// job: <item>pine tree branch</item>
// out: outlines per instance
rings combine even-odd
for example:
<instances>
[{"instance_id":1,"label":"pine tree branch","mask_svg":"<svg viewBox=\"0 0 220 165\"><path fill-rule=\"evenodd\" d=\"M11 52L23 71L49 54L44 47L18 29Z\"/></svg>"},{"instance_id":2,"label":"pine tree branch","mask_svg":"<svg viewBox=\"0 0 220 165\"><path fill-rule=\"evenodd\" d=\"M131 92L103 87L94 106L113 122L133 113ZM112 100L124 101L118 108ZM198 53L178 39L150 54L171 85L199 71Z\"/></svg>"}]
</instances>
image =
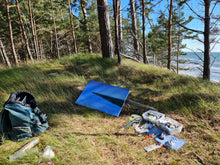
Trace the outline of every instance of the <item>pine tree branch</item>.
<instances>
[{"instance_id":1,"label":"pine tree branch","mask_svg":"<svg viewBox=\"0 0 220 165\"><path fill-rule=\"evenodd\" d=\"M77 18L78 21L83 24L83 23L71 10L71 15L76 18Z\"/></svg>"},{"instance_id":2,"label":"pine tree branch","mask_svg":"<svg viewBox=\"0 0 220 165\"><path fill-rule=\"evenodd\" d=\"M193 13L198 17L203 20L204 20L204 17L201 16L196 13L186 1L186 4Z\"/></svg>"},{"instance_id":3,"label":"pine tree branch","mask_svg":"<svg viewBox=\"0 0 220 165\"><path fill-rule=\"evenodd\" d=\"M148 21L151 27L152 30L153 28L153 24L152 24L150 19L149 16L150 15L146 15Z\"/></svg>"},{"instance_id":4,"label":"pine tree branch","mask_svg":"<svg viewBox=\"0 0 220 165\"><path fill-rule=\"evenodd\" d=\"M139 39L139 38L136 37L132 31L130 31L131 35L136 39L142 48L143 48L143 44L142 43Z\"/></svg>"},{"instance_id":5,"label":"pine tree branch","mask_svg":"<svg viewBox=\"0 0 220 165\"><path fill-rule=\"evenodd\" d=\"M72 12L72 7L71 7L71 13L73 17L75 17L80 23L84 23ZM55 1L55 3L56 3L64 7L66 7L68 8L67 5L58 1ZM72 5L71 5L72 6Z\"/></svg>"},{"instance_id":6,"label":"pine tree branch","mask_svg":"<svg viewBox=\"0 0 220 165\"><path fill-rule=\"evenodd\" d=\"M210 11L210 16L211 16L218 2L219 4L220 2L220 0L216 0L216 1L213 8L212 9L211 13Z\"/></svg>"},{"instance_id":7,"label":"pine tree branch","mask_svg":"<svg viewBox=\"0 0 220 165\"><path fill-rule=\"evenodd\" d=\"M17 6L15 5L12 5L8 6L8 8L15 7Z\"/></svg>"},{"instance_id":8,"label":"pine tree branch","mask_svg":"<svg viewBox=\"0 0 220 165\"><path fill-rule=\"evenodd\" d=\"M183 28L190 31L195 32L199 34L204 34L204 32L202 31L197 30L189 28L183 25L179 22L176 20L175 19L175 23L176 23Z\"/></svg>"}]
</instances>

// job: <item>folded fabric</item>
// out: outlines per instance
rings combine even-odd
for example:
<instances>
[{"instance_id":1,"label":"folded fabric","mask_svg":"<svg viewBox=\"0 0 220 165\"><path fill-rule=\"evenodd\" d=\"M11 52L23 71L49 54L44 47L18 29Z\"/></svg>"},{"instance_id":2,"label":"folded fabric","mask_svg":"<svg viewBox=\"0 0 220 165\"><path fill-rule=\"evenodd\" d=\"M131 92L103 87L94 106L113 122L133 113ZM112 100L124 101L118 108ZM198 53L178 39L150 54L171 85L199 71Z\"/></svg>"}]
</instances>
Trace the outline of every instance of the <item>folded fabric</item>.
<instances>
[{"instance_id":1,"label":"folded fabric","mask_svg":"<svg viewBox=\"0 0 220 165\"><path fill-rule=\"evenodd\" d=\"M172 135L165 135L163 138L157 137L155 140L158 142L163 144L163 146L176 150L177 150L182 147L185 143L185 141L179 138Z\"/></svg>"}]
</instances>

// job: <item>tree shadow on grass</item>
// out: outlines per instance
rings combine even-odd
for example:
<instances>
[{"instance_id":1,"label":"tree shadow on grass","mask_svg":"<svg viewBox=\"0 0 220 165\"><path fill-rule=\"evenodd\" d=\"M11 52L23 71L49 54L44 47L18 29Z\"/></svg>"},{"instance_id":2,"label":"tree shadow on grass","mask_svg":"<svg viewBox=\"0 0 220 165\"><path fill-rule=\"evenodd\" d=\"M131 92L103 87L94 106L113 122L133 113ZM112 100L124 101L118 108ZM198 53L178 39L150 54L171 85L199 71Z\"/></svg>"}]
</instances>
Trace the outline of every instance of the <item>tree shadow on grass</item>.
<instances>
[{"instance_id":1,"label":"tree shadow on grass","mask_svg":"<svg viewBox=\"0 0 220 165\"><path fill-rule=\"evenodd\" d=\"M105 58L100 58L102 57L96 58L98 57L94 58L90 57L92 58L75 58L71 60L72 64L65 66L65 72L74 73L75 75L82 76L89 80L90 79L95 77L96 80L102 80L102 82L106 82L111 83L116 81L117 79L116 73L113 71L110 70L117 66L118 66L118 64L116 60Z\"/></svg>"},{"instance_id":2,"label":"tree shadow on grass","mask_svg":"<svg viewBox=\"0 0 220 165\"><path fill-rule=\"evenodd\" d=\"M44 101L38 102L39 106L40 109L49 116L49 120L55 114L74 114L84 116L84 117L88 116L97 115L106 118L111 117L111 116L105 113L101 112L97 110L92 109L88 107L83 106L76 104L75 103L78 98L83 90L79 89L77 85L78 84L70 84L72 85L66 84L57 84L57 82L54 82L56 87L52 93L52 94L62 92L62 94L57 96L59 98L54 99L54 102L52 96L50 98L50 95L46 96L45 97L45 98ZM53 83L49 84L53 87L54 85ZM48 90L48 93L51 94L51 92L52 91ZM40 86L43 85L42 83ZM47 91L44 92L47 93ZM42 96L43 97L44 99L44 96ZM57 101L60 100L62 101Z\"/></svg>"},{"instance_id":3,"label":"tree shadow on grass","mask_svg":"<svg viewBox=\"0 0 220 165\"><path fill-rule=\"evenodd\" d=\"M52 72L56 73L52 79L55 79L55 81L52 80L45 84L42 83L35 89L40 91L43 88L44 93L58 93L58 100L60 96L65 101L60 101L60 102L55 99L55 102L50 98L46 100L39 103L39 106L43 108L40 109L45 109L45 113L56 114L61 114L59 113L69 114L90 115L93 113L97 113L105 117L111 116L95 110L92 110L89 108L81 106L75 104L75 102L80 95L83 90L81 87L85 87L87 85L84 83L79 83L80 80L76 80L79 82L75 82L74 78L72 79L73 83L66 84L62 82L56 81L56 77L62 75L71 76L75 75L77 76L81 76L87 80L93 79L94 80L109 84L113 84L117 83L118 79L117 75L117 71L113 69L118 65L116 60L99 58L79 58L75 57L77 58L72 59L70 63L57 71L53 69L45 71L43 71L45 76ZM59 96L61 90L62 95ZM37 93L41 96L43 94ZM79 89L79 85L80 87L82 89Z\"/></svg>"},{"instance_id":4,"label":"tree shadow on grass","mask_svg":"<svg viewBox=\"0 0 220 165\"><path fill-rule=\"evenodd\" d=\"M71 133L73 132L70 133L73 134L77 136L105 136L103 135L108 136L117 136L115 137L124 136L132 136L137 137L137 133L117 133L119 132L109 134L105 133L89 133L75 132Z\"/></svg>"}]
</instances>

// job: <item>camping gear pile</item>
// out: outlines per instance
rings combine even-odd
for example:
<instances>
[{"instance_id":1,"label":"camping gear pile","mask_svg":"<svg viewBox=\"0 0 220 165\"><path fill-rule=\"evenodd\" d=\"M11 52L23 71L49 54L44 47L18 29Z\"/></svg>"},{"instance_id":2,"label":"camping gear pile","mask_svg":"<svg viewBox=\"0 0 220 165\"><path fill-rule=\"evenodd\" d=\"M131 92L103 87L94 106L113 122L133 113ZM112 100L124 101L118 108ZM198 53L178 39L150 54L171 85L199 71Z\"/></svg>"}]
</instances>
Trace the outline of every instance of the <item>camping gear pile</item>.
<instances>
[{"instance_id":1,"label":"camping gear pile","mask_svg":"<svg viewBox=\"0 0 220 165\"><path fill-rule=\"evenodd\" d=\"M163 146L176 150L182 147L185 143L185 141L181 139L174 136L173 135L181 132L183 125L179 123L175 120L165 116L165 114L156 111L156 109L148 106L149 111L142 114L142 116L138 115L132 115L130 118L131 122L124 127L123 129L133 124L135 131L141 134L145 134L149 135L145 139L152 137L158 142L158 144L145 147L146 152L160 147ZM127 99L130 91L129 89L119 87L99 82L92 80L90 80L86 87L78 98L75 103L81 105L94 109L98 110L111 115L118 117L123 107L124 103L134 103L134 101ZM136 102L135 101L135 105L139 105L141 104ZM146 108L146 106L141 105L142 107Z\"/></svg>"},{"instance_id":2,"label":"camping gear pile","mask_svg":"<svg viewBox=\"0 0 220 165\"><path fill-rule=\"evenodd\" d=\"M43 114L38 107L35 99L33 95L25 91L18 91L11 94L9 98L5 103L2 112L1 110L0 125L3 136L2 141L6 138L16 141L22 141L37 136L46 131L49 126L48 123L46 114ZM132 114L129 118L132 121L123 128L124 129L132 124L136 132L140 134L144 134L149 135L143 139L145 140L152 137L159 143L143 148L148 152L163 146L176 150L182 147L185 143L185 141L173 135L180 133L183 127L184 126L175 120L165 116L165 114L156 111L156 109L152 107L146 107L151 110L149 110L141 115ZM110 85L96 81L90 80L86 87L79 97L76 101L76 105L77 104L92 108L114 116L118 117L125 103L131 103L140 106L140 104L128 99L127 98L129 94L130 90L128 89ZM38 138L33 140L9 157L10 160L15 160L22 157L26 154L30 152L38 152L38 149L32 147L40 142ZM44 151L41 155L42 160L38 162L41 164L44 163L44 158L47 161L53 158L54 154L50 147L51 146L47 146ZM145 104L141 106L146 108Z\"/></svg>"},{"instance_id":3,"label":"camping gear pile","mask_svg":"<svg viewBox=\"0 0 220 165\"><path fill-rule=\"evenodd\" d=\"M49 126L46 114L42 113L38 107L34 96L26 91L18 91L11 94L8 100L4 104L2 112L1 110L0 124L1 130L3 135L1 140L3 144L5 138L15 141L22 141L39 135L46 131ZM20 149L9 156L9 160L12 161L19 159L23 157L27 154L34 153L38 153L38 147L32 148L39 143L39 138L35 138ZM54 154L50 147L51 146L47 146L44 151L40 156L42 160L39 161L39 164L45 160L47 162L54 157Z\"/></svg>"},{"instance_id":4,"label":"camping gear pile","mask_svg":"<svg viewBox=\"0 0 220 165\"><path fill-rule=\"evenodd\" d=\"M159 143L157 144L151 145L147 147L145 147L145 150L149 152L157 148L164 146L171 149L177 150L182 147L185 143L185 141L179 138L174 136L174 134L176 134L180 133L183 127L184 126L175 120L165 116L165 114L152 110L150 110L142 114L142 116L138 115L131 115L130 119L131 121L129 124L124 127L125 128L129 125L133 124L133 126L136 132L140 134L144 134L149 135L143 139L145 140L151 137L155 138L155 140Z\"/></svg>"},{"instance_id":5,"label":"camping gear pile","mask_svg":"<svg viewBox=\"0 0 220 165\"><path fill-rule=\"evenodd\" d=\"M37 103L33 95L25 91L19 91L12 93L9 98L5 103L2 112L1 110L1 115L0 122L2 134L3 134L2 141L4 141L4 138L8 138L11 140L17 141L21 141L26 140L32 137L37 136L42 133L46 131L46 130L49 126L47 120L46 114L43 114L40 110L37 105Z\"/></svg>"}]
</instances>

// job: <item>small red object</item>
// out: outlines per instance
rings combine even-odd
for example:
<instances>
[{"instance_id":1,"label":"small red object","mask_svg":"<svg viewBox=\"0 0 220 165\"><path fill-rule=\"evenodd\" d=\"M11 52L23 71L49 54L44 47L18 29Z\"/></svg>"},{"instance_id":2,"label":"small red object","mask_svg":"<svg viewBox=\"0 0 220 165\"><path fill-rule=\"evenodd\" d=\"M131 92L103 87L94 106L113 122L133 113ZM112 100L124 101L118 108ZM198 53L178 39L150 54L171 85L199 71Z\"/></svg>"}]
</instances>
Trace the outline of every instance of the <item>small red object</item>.
<instances>
[{"instance_id":1,"label":"small red object","mask_svg":"<svg viewBox=\"0 0 220 165\"><path fill-rule=\"evenodd\" d=\"M148 136L143 139L144 140L148 139L154 135L152 134Z\"/></svg>"}]
</instances>

